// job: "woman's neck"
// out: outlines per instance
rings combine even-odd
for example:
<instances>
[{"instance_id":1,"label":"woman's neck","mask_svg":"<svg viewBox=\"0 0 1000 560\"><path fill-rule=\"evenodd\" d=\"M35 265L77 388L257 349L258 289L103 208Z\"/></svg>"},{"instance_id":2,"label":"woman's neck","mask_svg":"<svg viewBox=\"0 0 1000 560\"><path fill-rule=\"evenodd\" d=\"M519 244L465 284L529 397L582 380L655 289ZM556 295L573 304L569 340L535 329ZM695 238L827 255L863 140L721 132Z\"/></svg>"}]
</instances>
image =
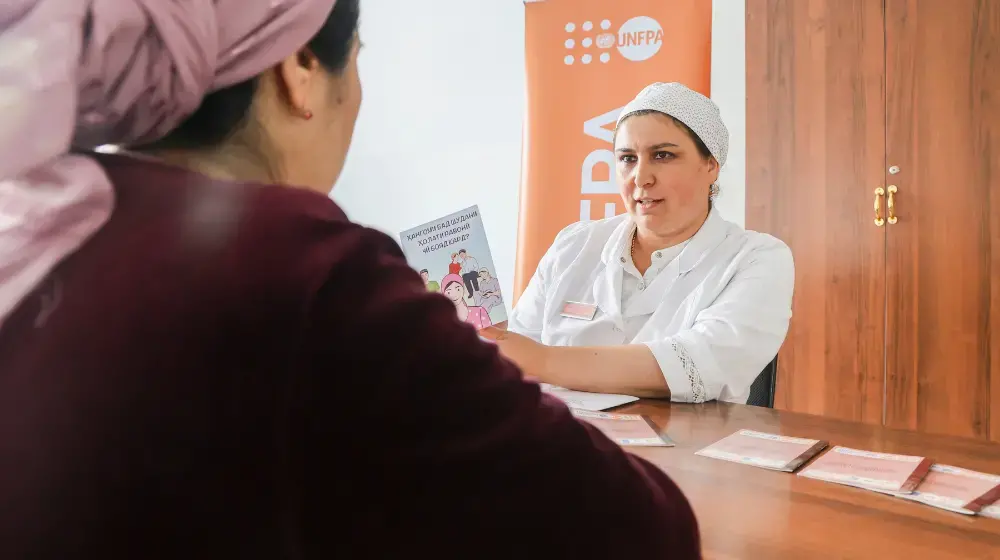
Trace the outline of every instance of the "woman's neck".
<instances>
[{"instance_id":1,"label":"woman's neck","mask_svg":"<svg viewBox=\"0 0 1000 560\"><path fill-rule=\"evenodd\" d=\"M655 232L644 228L637 225L630 249L633 263L642 275L651 265L653 252L676 246L689 240L697 233L708 218L709 213L706 213L703 219L692 222L684 228L666 233Z\"/></svg>"},{"instance_id":2,"label":"woman's neck","mask_svg":"<svg viewBox=\"0 0 1000 560\"><path fill-rule=\"evenodd\" d=\"M251 153L248 149L238 146L225 146L208 150L178 150L166 149L145 151L140 154L156 158L166 163L184 168L217 180L240 182L267 183L280 183L279 175L273 167L262 161L259 155Z\"/></svg>"},{"instance_id":3,"label":"woman's neck","mask_svg":"<svg viewBox=\"0 0 1000 560\"><path fill-rule=\"evenodd\" d=\"M463 321L468 317L469 313L469 308L467 303L463 300L456 303L457 310L459 319Z\"/></svg>"},{"instance_id":4,"label":"woman's neck","mask_svg":"<svg viewBox=\"0 0 1000 560\"><path fill-rule=\"evenodd\" d=\"M637 225L635 236L635 252L637 253L641 251L648 254L658 250L669 248L684 242L693 237L707 220L710 210L700 220L696 220L691 222L682 228L666 232L658 232L647 229Z\"/></svg>"}]
</instances>

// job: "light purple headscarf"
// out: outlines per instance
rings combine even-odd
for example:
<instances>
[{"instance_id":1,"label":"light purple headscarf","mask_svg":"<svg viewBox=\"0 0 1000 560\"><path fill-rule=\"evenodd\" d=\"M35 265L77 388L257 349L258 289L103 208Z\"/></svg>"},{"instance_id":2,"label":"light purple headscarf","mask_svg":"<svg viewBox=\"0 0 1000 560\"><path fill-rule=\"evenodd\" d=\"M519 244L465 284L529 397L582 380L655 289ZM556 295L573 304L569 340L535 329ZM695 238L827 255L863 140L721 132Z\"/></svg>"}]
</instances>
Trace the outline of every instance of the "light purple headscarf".
<instances>
[{"instance_id":1,"label":"light purple headscarf","mask_svg":"<svg viewBox=\"0 0 1000 560\"><path fill-rule=\"evenodd\" d=\"M113 190L101 168L88 157L67 155L71 147L87 149L106 144L128 144L152 141L165 135L196 109L206 93L244 81L274 65L309 42L330 15L336 0L2 0L0 7L0 326L13 309L61 260L78 248L106 222L113 208Z\"/></svg>"}]
</instances>

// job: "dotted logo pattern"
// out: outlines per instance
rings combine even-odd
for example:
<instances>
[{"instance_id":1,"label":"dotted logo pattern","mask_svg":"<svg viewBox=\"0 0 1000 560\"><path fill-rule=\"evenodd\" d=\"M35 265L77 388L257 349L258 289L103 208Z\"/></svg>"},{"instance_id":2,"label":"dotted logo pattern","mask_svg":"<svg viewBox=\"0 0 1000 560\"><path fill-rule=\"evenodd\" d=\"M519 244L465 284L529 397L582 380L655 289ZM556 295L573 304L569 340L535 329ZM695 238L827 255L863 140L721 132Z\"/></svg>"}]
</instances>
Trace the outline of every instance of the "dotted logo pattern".
<instances>
[{"instance_id":1,"label":"dotted logo pattern","mask_svg":"<svg viewBox=\"0 0 1000 560\"><path fill-rule=\"evenodd\" d=\"M563 59L566 66L578 63L589 65L596 59L605 64L611 60L611 49L616 46L620 56L631 61L641 61L649 59L658 52L662 44L663 36L662 26L655 20L647 16L638 16L625 21L616 34L611 31L612 23L608 18L603 20L595 27L594 21L587 20L578 25L574 22L567 22L563 28L567 34L576 34L578 29L587 35L580 37L573 36L565 39L564 46L567 52ZM603 53L587 52L595 46Z\"/></svg>"}]
</instances>

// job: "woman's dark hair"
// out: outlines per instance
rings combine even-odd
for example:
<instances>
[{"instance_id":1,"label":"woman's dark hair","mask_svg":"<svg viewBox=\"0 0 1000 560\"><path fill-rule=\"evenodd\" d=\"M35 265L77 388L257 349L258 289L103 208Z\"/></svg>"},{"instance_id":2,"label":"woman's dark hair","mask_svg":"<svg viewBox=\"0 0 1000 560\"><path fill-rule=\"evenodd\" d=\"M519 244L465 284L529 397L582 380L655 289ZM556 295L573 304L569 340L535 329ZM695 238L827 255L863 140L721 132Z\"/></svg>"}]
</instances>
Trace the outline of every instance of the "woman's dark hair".
<instances>
[{"instance_id":1,"label":"woman's dark hair","mask_svg":"<svg viewBox=\"0 0 1000 560\"><path fill-rule=\"evenodd\" d=\"M656 114L663 115L672 120L674 124L688 135L693 141L699 154L706 160L714 156L698 135L685 124L672 116L652 109L643 109L630 114L625 118L650 114ZM616 128L615 137L617 132Z\"/></svg>"},{"instance_id":2,"label":"woman's dark hair","mask_svg":"<svg viewBox=\"0 0 1000 560\"><path fill-rule=\"evenodd\" d=\"M214 147L221 144L246 123L258 84L258 76L248 80L214 92L206 96L197 110L163 139L143 148L147 149L197 149ZM353 46L360 13L359 0L337 0L332 11L320 30L306 45L327 71L339 73L345 69Z\"/></svg>"}]
</instances>

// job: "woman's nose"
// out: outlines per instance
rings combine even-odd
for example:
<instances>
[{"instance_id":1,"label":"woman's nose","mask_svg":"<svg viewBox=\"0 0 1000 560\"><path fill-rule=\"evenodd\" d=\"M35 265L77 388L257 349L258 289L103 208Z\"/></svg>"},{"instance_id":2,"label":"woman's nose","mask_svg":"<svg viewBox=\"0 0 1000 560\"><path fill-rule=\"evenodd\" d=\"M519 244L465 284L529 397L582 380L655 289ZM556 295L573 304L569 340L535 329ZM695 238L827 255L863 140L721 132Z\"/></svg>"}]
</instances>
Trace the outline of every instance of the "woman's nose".
<instances>
[{"instance_id":1,"label":"woman's nose","mask_svg":"<svg viewBox=\"0 0 1000 560\"><path fill-rule=\"evenodd\" d=\"M655 182L655 178L650 166L641 160L634 166L634 174L633 178L636 188L643 188L651 185Z\"/></svg>"}]
</instances>

